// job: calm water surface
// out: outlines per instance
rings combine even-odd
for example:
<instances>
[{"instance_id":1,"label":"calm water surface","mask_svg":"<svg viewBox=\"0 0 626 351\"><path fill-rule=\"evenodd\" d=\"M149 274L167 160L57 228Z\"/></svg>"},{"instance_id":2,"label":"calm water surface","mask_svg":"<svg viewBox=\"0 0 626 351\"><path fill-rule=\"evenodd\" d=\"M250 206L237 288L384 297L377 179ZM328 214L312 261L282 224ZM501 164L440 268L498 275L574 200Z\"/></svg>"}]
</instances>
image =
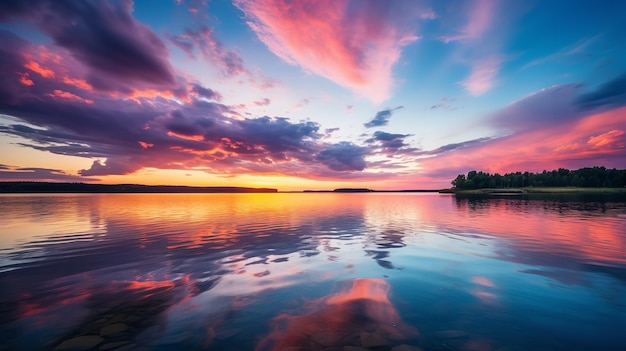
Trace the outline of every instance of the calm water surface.
<instances>
[{"instance_id":1,"label":"calm water surface","mask_svg":"<svg viewBox=\"0 0 626 351\"><path fill-rule=\"evenodd\" d=\"M393 350L446 350L626 350L626 199L566 196L465 199L436 194L315 194L134 194L0 195L0 350L90 349L139 350Z\"/></svg>"}]
</instances>

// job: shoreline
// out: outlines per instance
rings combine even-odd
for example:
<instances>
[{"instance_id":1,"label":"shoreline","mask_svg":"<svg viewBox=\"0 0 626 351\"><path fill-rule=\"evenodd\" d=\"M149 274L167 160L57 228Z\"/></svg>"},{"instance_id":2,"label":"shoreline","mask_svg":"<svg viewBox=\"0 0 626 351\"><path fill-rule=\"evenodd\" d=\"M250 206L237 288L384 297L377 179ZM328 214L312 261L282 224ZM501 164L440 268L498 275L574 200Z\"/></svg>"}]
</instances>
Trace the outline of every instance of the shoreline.
<instances>
[{"instance_id":1,"label":"shoreline","mask_svg":"<svg viewBox=\"0 0 626 351\"><path fill-rule=\"evenodd\" d=\"M626 194L626 187L622 188L594 188L572 187L522 187L520 188L510 188L506 189L502 188L463 189L462 190L452 189L443 189L438 193L449 193L463 195L489 195L512 196L530 194Z\"/></svg>"}]
</instances>

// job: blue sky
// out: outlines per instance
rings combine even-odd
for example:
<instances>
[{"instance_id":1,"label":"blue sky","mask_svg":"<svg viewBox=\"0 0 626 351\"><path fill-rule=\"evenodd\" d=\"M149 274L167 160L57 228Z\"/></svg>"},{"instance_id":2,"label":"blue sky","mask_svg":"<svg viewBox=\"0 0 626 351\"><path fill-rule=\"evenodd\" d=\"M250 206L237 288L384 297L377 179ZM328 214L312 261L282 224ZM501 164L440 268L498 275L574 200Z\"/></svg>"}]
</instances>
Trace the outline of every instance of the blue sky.
<instances>
[{"instance_id":1,"label":"blue sky","mask_svg":"<svg viewBox=\"0 0 626 351\"><path fill-rule=\"evenodd\" d=\"M445 188L456 175L474 169L491 172L534 171L592 166L626 168L626 46L622 45L626 26L626 4L620 1L537 1L519 2L488 0L462 1L174 1L4 1L0 6L1 65L0 104L0 180L32 180L197 185L273 186L282 190L321 189L355 185L380 189Z\"/></svg>"}]
</instances>

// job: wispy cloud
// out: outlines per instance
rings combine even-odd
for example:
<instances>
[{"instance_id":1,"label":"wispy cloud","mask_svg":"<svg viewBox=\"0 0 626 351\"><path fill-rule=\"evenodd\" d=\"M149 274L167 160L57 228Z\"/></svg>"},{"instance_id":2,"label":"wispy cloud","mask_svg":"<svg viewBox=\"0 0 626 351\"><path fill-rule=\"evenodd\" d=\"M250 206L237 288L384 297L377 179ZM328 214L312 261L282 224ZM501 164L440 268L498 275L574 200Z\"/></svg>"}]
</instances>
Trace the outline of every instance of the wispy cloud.
<instances>
[{"instance_id":1,"label":"wispy cloud","mask_svg":"<svg viewBox=\"0 0 626 351\"><path fill-rule=\"evenodd\" d=\"M451 111L459 109L455 105L456 98L442 97L437 103L430 106L426 109L433 110L444 110Z\"/></svg>"},{"instance_id":2,"label":"wispy cloud","mask_svg":"<svg viewBox=\"0 0 626 351\"><path fill-rule=\"evenodd\" d=\"M494 14L494 6L495 8L494 0L475 0L469 4L467 9L468 17L466 24L456 32L458 33L445 35L440 37L440 40L446 43L450 43L456 41L480 39L490 27Z\"/></svg>"},{"instance_id":3,"label":"wispy cloud","mask_svg":"<svg viewBox=\"0 0 626 351\"><path fill-rule=\"evenodd\" d=\"M169 35L168 37L171 43L187 53L190 57L195 58L195 48L200 51L204 59L216 65L224 76L229 77L250 73L245 67L242 59L239 54L226 48L222 42L217 39L214 31L206 26L203 26L196 30L187 29L183 33L176 35Z\"/></svg>"},{"instance_id":4,"label":"wispy cloud","mask_svg":"<svg viewBox=\"0 0 626 351\"><path fill-rule=\"evenodd\" d=\"M493 88L497 82L497 76L502 62L501 58L494 56L484 58L480 59L473 63L471 69L471 73L461 84L471 95L476 96L482 95Z\"/></svg>"},{"instance_id":5,"label":"wispy cloud","mask_svg":"<svg viewBox=\"0 0 626 351\"><path fill-rule=\"evenodd\" d=\"M403 47L417 40L415 22L421 18L434 18L434 13L428 9L417 9L407 3L372 1L357 1L341 0L305 1L267 0L260 1L236 0L236 4L247 16L249 25L263 43L275 54L288 63L301 66L305 70L324 77L378 103L385 101L390 95L393 87L392 68L399 61Z\"/></svg>"},{"instance_id":6,"label":"wispy cloud","mask_svg":"<svg viewBox=\"0 0 626 351\"><path fill-rule=\"evenodd\" d=\"M593 54L590 47L597 42L600 36L594 36L594 37L583 39L573 44L567 46L563 48L558 51L547 56L532 60L521 68L526 69L533 66L543 64L551 61L555 61L567 58L573 56L592 56Z\"/></svg>"},{"instance_id":7,"label":"wispy cloud","mask_svg":"<svg viewBox=\"0 0 626 351\"><path fill-rule=\"evenodd\" d=\"M496 32L496 23L502 22L502 14L495 13L502 8L496 0L476 0L466 3L465 24L452 34L443 35L439 39L445 43L457 43L459 56L462 64L469 66L471 73L460 83L470 95L477 96L483 95L497 85L499 72L505 56L500 52L500 39L502 28L498 27Z\"/></svg>"}]
</instances>

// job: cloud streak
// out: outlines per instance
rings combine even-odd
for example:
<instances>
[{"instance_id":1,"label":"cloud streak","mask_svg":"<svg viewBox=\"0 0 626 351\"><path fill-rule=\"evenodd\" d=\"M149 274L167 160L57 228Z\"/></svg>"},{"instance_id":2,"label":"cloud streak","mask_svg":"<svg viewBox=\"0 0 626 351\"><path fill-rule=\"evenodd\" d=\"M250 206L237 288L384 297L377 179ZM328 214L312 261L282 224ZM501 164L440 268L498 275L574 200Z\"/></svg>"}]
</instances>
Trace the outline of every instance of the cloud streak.
<instances>
[{"instance_id":1,"label":"cloud streak","mask_svg":"<svg viewBox=\"0 0 626 351\"><path fill-rule=\"evenodd\" d=\"M417 20L433 18L432 11L412 8L405 3L370 1L356 3L348 0L338 1L325 0L321 1L306 1L266 0L260 1L238 0L234 3L245 13L250 27L269 50L289 64L300 66L305 70L326 78L376 103L380 103L389 98L393 87L392 68L400 58L403 47L417 40L414 27Z\"/></svg>"},{"instance_id":2,"label":"cloud streak","mask_svg":"<svg viewBox=\"0 0 626 351\"><path fill-rule=\"evenodd\" d=\"M503 9L496 0L475 0L466 3L465 18L465 25L455 33L442 36L438 38L445 43L458 43L459 48L457 56L462 58L462 63L470 67L469 75L459 83L470 95L475 96L483 95L494 87L498 82L498 74L505 57L499 53L501 44L501 29L504 25L502 21L503 13L499 13ZM498 28L497 33L493 28Z\"/></svg>"}]
</instances>

